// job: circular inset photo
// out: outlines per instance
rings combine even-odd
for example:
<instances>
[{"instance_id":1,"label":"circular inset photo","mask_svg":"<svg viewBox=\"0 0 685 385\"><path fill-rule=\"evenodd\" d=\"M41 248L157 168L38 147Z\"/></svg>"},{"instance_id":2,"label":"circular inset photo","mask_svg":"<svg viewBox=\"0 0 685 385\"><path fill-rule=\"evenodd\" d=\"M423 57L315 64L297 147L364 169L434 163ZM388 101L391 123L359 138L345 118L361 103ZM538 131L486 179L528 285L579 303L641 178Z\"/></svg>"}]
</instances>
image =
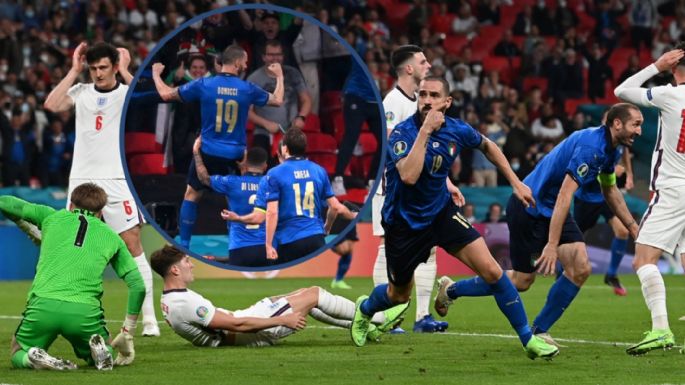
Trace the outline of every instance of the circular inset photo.
<instances>
[{"instance_id":1,"label":"circular inset photo","mask_svg":"<svg viewBox=\"0 0 685 385\"><path fill-rule=\"evenodd\" d=\"M296 264L356 235L353 230L361 208L374 190L383 154L383 127L378 88L353 46L356 40L355 31L350 29L343 40L334 30L311 15L279 7L254 4L215 9L180 26L157 45L139 69L126 105L124 148L129 180L151 222L178 245L214 265L241 270L266 270Z\"/></svg>"}]
</instances>

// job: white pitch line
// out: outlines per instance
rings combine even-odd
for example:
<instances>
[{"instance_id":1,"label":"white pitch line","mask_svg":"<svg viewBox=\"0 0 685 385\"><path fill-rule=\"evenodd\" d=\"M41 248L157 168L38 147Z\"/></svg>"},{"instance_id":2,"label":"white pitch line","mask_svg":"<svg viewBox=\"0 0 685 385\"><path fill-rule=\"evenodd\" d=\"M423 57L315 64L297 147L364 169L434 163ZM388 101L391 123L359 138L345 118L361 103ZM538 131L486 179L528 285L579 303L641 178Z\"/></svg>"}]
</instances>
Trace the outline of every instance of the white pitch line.
<instances>
[{"instance_id":1,"label":"white pitch line","mask_svg":"<svg viewBox=\"0 0 685 385\"><path fill-rule=\"evenodd\" d=\"M440 332L433 335L448 335L464 337L475 337L480 338L485 337L509 339L517 339L518 337L514 335L490 333L480 333L458 332ZM634 343L622 342L600 341L580 339L560 338L555 338L555 340L561 342L584 344L615 346L630 346ZM0 315L0 319L13 320L21 320L22 316ZM313 325L306 328L319 329L342 329L334 326L319 326ZM123 323L123 320L105 320L106 322L115 323ZM682 347L677 345L673 348L680 348ZM160 324L164 322L159 321Z\"/></svg>"}]
</instances>

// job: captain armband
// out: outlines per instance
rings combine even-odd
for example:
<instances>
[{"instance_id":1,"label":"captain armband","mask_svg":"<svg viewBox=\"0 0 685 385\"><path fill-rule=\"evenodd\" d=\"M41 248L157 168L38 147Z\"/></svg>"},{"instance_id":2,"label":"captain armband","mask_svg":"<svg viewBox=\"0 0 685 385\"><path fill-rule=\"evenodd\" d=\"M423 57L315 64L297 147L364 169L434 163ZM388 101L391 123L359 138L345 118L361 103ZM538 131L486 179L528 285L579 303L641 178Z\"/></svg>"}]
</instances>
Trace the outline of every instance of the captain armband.
<instances>
[{"instance_id":1,"label":"captain armband","mask_svg":"<svg viewBox=\"0 0 685 385\"><path fill-rule=\"evenodd\" d=\"M612 173L609 174L601 173L597 176L599 182L602 187L610 187L616 185L616 174L612 172Z\"/></svg>"}]
</instances>

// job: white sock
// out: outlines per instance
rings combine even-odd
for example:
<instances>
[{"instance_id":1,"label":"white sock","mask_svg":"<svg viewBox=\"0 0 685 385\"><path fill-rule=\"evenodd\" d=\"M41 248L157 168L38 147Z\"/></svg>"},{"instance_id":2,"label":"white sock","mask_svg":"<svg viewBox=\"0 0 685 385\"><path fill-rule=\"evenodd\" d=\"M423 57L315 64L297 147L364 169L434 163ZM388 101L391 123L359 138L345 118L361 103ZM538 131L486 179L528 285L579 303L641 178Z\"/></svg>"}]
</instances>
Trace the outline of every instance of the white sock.
<instances>
[{"instance_id":1,"label":"white sock","mask_svg":"<svg viewBox=\"0 0 685 385\"><path fill-rule=\"evenodd\" d=\"M415 270L414 274L414 278L416 289L416 321L418 321L430 313L429 308L433 289L435 282L437 270L436 255L436 246L431 249L430 255L426 263L419 264Z\"/></svg>"},{"instance_id":2,"label":"white sock","mask_svg":"<svg viewBox=\"0 0 685 385\"><path fill-rule=\"evenodd\" d=\"M356 306L355 303L348 299L337 295L334 295L322 288L319 288L319 299L316 308L331 317L340 320L353 320ZM371 321L378 324L384 322L385 316L382 312L378 312L373 316ZM327 322L322 320L321 320L323 322Z\"/></svg>"},{"instance_id":3,"label":"white sock","mask_svg":"<svg viewBox=\"0 0 685 385\"><path fill-rule=\"evenodd\" d=\"M381 238L381 242L378 248L378 252L376 260L374 264L373 275L373 279L374 287L379 285L388 283L387 272L387 266L385 253L385 249L384 238Z\"/></svg>"},{"instance_id":4,"label":"white sock","mask_svg":"<svg viewBox=\"0 0 685 385\"><path fill-rule=\"evenodd\" d=\"M152 271L144 252L134 258L135 261L142 276L145 286L145 298L142 307L142 320L144 323L148 322L157 324L154 308L153 291L153 282Z\"/></svg>"},{"instance_id":5,"label":"white sock","mask_svg":"<svg viewBox=\"0 0 685 385\"><path fill-rule=\"evenodd\" d=\"M641 283L642 292L647 306L651 313L652 321L652 329L669 329L668 319L666 305L666 292L663 278L655 264L647 264L637 270L637 274Z\"/></svg>"},{"instance_id":6,"label":"white sock","mask_svg":"<svg viewBox=\"0 0 685 385\"><path fill-rule=\"evenodd\" d=\"M348 320L341 320L330 316L317 307L315 307L310 310L309 315L315 319L321 322L331 325L347 329L350 329L352 321Z\"/></svg>"}]
</instances>

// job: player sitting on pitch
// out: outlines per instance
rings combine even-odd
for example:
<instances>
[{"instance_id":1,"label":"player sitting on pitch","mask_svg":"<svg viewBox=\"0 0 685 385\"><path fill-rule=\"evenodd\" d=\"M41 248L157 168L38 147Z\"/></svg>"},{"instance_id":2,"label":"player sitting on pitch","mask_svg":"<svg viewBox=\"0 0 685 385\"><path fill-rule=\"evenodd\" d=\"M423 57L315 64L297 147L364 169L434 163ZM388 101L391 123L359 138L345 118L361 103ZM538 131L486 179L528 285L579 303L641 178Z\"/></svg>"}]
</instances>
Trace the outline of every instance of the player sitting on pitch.
<instances>
[{"instance_id":1,"label":"player sitting on pitch","mask_svg":"<svg viewBox=\"0 0 685 385\"><path fill-rule=\"evenodd\" d=\"M194 279L192 270L193 266L190 257L171 245L152 253L151 262L153 270L164 278L164 288L161 300L162 313L167 322L177 334L197 346L213 347L231 345L259 347L273 345L279 340L306 327L306 313L322 322L349 329L355 310L355 304L347 299L330 293L319 287L303 288L288 294L265 298L245 310L229 311L216 307L211 302L187 287ZM377 314L372 320L374 324L369 339L377 340L383 332L391 329L397 323L401 321L407 306L399 306Z\"/></svg>"},{"instance_id":2,"label":"player sitting on pitch","mask_svg":"<svg viewBox=\"0 0 685 385\"><path fill-rule=\"evenodd\" d=\"M0 213L15 221L22 220L37 226L42 232L41 248L35 276L28 298L26 310L12 340L11 360L14 367L23 368L62 370L78 369L76 365L69 361L51 356L46 351L60 334L71 343L77 356L100 370L112 370L113 364L128 365L134 360L133 335L145 295L145 287L137 265L122 239L101 220L103 207L107 204L107 195L103 189L91 183L80 184L73 190L68 210L63 209L58 211L50 207L29 203L12 196L0 196ZM110 345L106 342L111 337L105 325L101 301L103 293L103 274L107 264L111 264L116 274L126 282L129 291L127 316L122 331ZM112 356L114 347L120 353L115 361Z\"/></svg>"}]
</instances>

